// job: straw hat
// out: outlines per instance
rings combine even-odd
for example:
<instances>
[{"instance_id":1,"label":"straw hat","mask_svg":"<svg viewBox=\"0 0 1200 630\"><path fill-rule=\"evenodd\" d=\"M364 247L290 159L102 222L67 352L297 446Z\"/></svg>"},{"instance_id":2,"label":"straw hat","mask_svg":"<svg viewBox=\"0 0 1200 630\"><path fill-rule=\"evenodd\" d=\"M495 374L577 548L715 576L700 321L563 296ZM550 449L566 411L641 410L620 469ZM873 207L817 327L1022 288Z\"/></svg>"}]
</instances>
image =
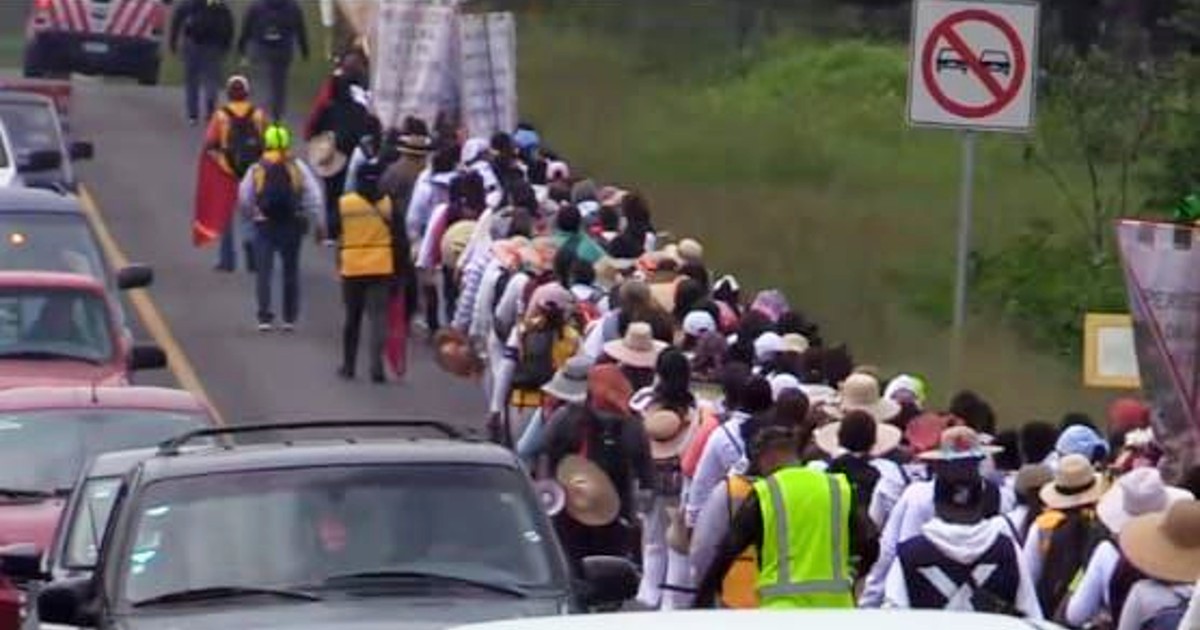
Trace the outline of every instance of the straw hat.
<instances>
[{"instance_id":1,"label":"straw hat","mask_svg":"<svg viewBox=\"0 0 1200 630\"><path fill-rule=\"evenodd\" d=\"M843 413L858 410L865 411L881 422L886 422L892 420L901 412L901 405L892 399L882 397L880 393L880 385L878 379L868 374L860 373L855 373L846 378L841 387L841 399L840 408Z\"/></svg>"},{"instance_id":2,"label":"straw hat","mask_svg":"<svg viewBox=\"0 0 1200 630\"><path fill-rule=\"evenodd\" d=\"M460 257L467 247L476 230L477 222L472 220L460 220L446 229L440 243L440 250L443 264L450 268L456 268Z\"/></svg>"},{"instance_id":3,"label":"straw hat","mask_svg":"<svg viewBox=\"0 0 1200 630\"><path fill-rule=\"evenodd\" d=\"M950 426L942 431L939 446L934 450L930 450L920 454L918 458L929 461L957 461L975 459L983 459L989 455L1001 452L1003 448L985 444L982 436L969 426Z\"/></svg>"},{"instance_id":4,"label":"straw hat","mask_svg":"<svg viewBox=\"0 0 1200 630\"><path fill-rule=\"evenodd\" d=\"M344 154L337 150L334 133L330 132L324 132L313 137L307 142L308 163L316 175L323 178L331 177L340 172L346 167L348 157Z\"/></svg>"},{"instance_id":5,"label":"straw hat","mask_svg":"<svg viewBox=\"0 0 1200 630\"><path fill-rule=\"evenodd\" d=\"M482 374L484 370L483 362L473 350L465 334L455 329L447 328L437 332L434 337L435 355L436 363L444 370L454 375L467 378L474 378Z\"/></svg>"},{"instance_id":6,"label":"straw hat","mask_svg":"<svg viewBox=\"0 0 1200 630\"><path fill-rule=\"evenodd\" d=\"M1018 471L1014 483L1014 490L1017 496L1032 498L1044 486L1053 481L1054 474L1051 468L1045 464L1024 464Z\"/></svg>"},{"instance_id":7,"label":"straw hat","mask_svg":"<svg viewBox=\"0 0 1200 630\"><path fill-rule=\"evenodd\" d=\"M556 479L563 488L566 495L565 512L573 519L586 526L598 527L610 524L617 519L620 507L620 500L612 481L604 471L591 461L578 455L567 455L559 464L556 471Z\"/></svg>"},{"instance_id":8,"label":"straw hat","mask_svg":"<svg viewBox=\"0 0 1200 630\"><path fill-rule=\"evenodd\" d=\"M875 440L871 448L870 455L874 457L879 457L895 449L901 442L902 434L899 428L875 420ZM816 430L814 434L814 442L821 451L832 456L837 456L845 452L840 442L839 435L842 424L840 420L825 425Z\"/></svg>"},{"instance_id":9,"label":"straw hat","mask_svg":"<svg viewBox=\"0 0 1200 630\"><path fill-rule=\"evenodd\" d=\"M646 414L643 422L646 433L649 439L651 457L656 460L667 460L679 456L686 447L690 438L694 424L682 417L677 413L668 409L657 409Z\"/></svg>"},{"instance_id":10,"label":"straw hat","mask_svg":"<svg viewBox=\"0 0 1200 630\"><path fill-rule=\"evenodd\" d=\"M1177 501L1194 498L1191 493L1184 489L1167 486L1164 482L1159 471L1152 468L1139 468L1123 475L1103 496L1097 506L1098 517L1111 532L1118 533L1133 519L1142 515L1164 511Z\"/></svg>"},{"instance_id":11,"label":"straw hat","mask_svg":"<svg viewBox=\"0 0 1200 630\"><path fill-rule=\"evenodd\" d=\"M1166 582L1191 584L1200 579L1200 502L1193 500L1178 501L1166 511L1137 517L1126 524L1119 536L1120 548L1127 559L1138 569L1148 576Z\"/></svg>"},{"instance_id":12,"label":"straw hat","mask_svg":"<svg viewBox=\"0 0 1200 630\"><path fill-rule=\"evenodd\" d=\"M784 352L788 352L802 354L806 352L810 347L810 342L806 337L798 333L789 333L782 336Z\"/></svg>"},{"instance_id":13,"label":"straw hat","mask_svg":"<svg viewBox=\"0 0 1200 630\"><path fill-rule=\"evenodd\" d=\"M629 325L623 338L605 343L603 347L605 353L620 363L631 367L651 369L655 367L658 355L669 345L664 342L654 339L651 326L644 322L634 322Z\"/></svg>"},{"instance_id":14,"label":"straw hat","mask_svg":"<svg viewBox=\"0 0 1200 630\"><path fill-rule=\"evenodd\" d=\"M1041 488L1039 495L1043 503L1049 508L1062 510L1094 504L1101 498L1105 489L1101 475L1097 473L1088 459L1081 455L1073 454L1060 458L1054 480Z\"/></svg>"},{"instance_id":15,"label":"straw hat","mask_svg":"<svg viewBox=\"0 0 1200 630\"><path fill-rule=\"evenodd\" d=\"M562 401L573 403L583 403L587 396L587 383L588 373L592 365L592 361L586 357L576 356L567 360L563 367L556 372L550 381L542 387L542 391Z\"/></svg>"},{"instance_id":16,"label":"straw hat","mask_svg":"<svg viewBox=\"0 0 1200 630\"><path fill-rule=\"evenodd\" d=\"M426 156L434 152L434 145L433 140L430 136L423 134L405 134L399 136L396 146L400 154L404 154L418 156Z\"/></svg>"},{"instance_id":17,"label":"straw hat","mask_svg":"<svg viewBox=\"0 0 1200 630\"><path fill-rule=\"evenodd\" d=\"M704 255L704 247L695 239L689 238L685 238L678 243L676 252L678 257L682 262L689 263L702 263Z\"/></svg>"}]
</instances>

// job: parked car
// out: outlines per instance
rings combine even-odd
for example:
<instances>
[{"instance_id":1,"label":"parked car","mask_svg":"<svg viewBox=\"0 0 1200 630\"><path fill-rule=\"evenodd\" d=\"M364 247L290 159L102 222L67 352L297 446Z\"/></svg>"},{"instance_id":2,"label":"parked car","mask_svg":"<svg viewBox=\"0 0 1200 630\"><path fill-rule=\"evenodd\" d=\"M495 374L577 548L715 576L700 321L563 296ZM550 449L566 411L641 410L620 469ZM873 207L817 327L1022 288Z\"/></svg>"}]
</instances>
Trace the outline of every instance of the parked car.
<instances>
[{"instance_id":1,"label":"parked car","mask_svg":"<svg viewBox=\"0 0 1200 630\"><path fill-rule=\"evenodd\" d=\"M166 358L162 350L154 346L134 346L119 327L116 301L107 294L103 285L91 277L80 274L33 271L0 271L0 389L41 385L128 385L132 371L165 368Z\"/></svg>"},{"instance_id":2,"label":"parked car","mask_svg":"<svg viewBox=\"0 0 1200 630\"><path fill-rule=\"evenodd\" d=\"M89 142L79 141L67 142L54 101L44 96L21 91L0 90L0 122L4 123L15 152L18 168L27 172L24 177L26 185L74 192L79 184L71 162L78 160L92 159L95 147Z\"/></svg>"},{"instance_id":3,"label":"parked car","mask_svg":"<svg viewBox=\"0 0 1200 630\"><path fill-rule=\"evenodd\" d=\"M0 74L0 91L23 92L45 96L53 102L60 121L61 126L69 138L73 89L70 79L56 79L30 78Z\"/></svg>"},{"instance_id":4,"label":"parked car","mask_svg":"<svg viewBox=\"0 0 1200 630\"><path fill-rule=\"evenodd\" d=\"M1062 630L1058 625L1007 616L978 613L920 610L870 609L818 610L799 611L769 610L705 610L603 614L569 618L518 619L463 626L455 630L608 630L615 627L624 630L726 630L730 628L753 628L757 630L793 630L800 628L819 630L875 630L882 627L891 630L927 630L939 628L973 630Z\"/></svg>"},{"instance_id":5,"label":"parked car","mask_svg":"<svg viewBox=\"0 0 1200 630\"><path fill-rule=\"evenodd\" d=\"M35 0L31 6L26 28L26 42L24 56L24 75L31 77L77 73L131 77L146 86L158 83L162 40L167 10L163 0Z\"/></svg>"},{"instance_id":6,"label":"parked car","mask_svg":"<svg viewBox=\"0 0 1200 630\"><path fill-rule=\"evenodd\" d=\"M14 152L10 143L7 132L2 122L0 122L0 188L16 185L19 185L21 181L18 175Z\"/></svg>"},{"instance_id":7,"label":"parked car","mask_svg":"<svg viewBox=\"0 0 1200 630\"><path fill-rule=\"evenodd\" d=\"M590 605L613 605L635 594L638 580L635 568L623 558L587 558L579 576L574 576L524 469L511 451L490 443L466 441L447 425L421 421L329 422L253 425L199 431L164 444L154 456L137 462L118 487L93 576L56 580L41 587L38 605L41 622L82 627L135 628L433 628L489 619L582 612ZM446 438L346 439L345 430L364 427L438 430ZM193 440L252 434L285 435L287 441L183 450ZM25 580L42 577L38 559L25 551L2 556L6 573ZM318 429L335 429L340 438L302 439L292 433Z\"/></svg>"},{"instance_id":8,"label":"parked car","mask_svg":"<svg viewBox=\"0 0 1200 630\"><path fill-rule=\"evenodd\" d=\"M153 279L153 272L145 265L134 265L118 270L113 269L100 246L91 222L76 198L43 190L20 188L0 188L0 269L83 273L103 282L110 296L116 298L121 290L147 286ZM121 301L116 300L121 309L121 324L127 328L127 319Z\"/></svg>"}]
</instances>

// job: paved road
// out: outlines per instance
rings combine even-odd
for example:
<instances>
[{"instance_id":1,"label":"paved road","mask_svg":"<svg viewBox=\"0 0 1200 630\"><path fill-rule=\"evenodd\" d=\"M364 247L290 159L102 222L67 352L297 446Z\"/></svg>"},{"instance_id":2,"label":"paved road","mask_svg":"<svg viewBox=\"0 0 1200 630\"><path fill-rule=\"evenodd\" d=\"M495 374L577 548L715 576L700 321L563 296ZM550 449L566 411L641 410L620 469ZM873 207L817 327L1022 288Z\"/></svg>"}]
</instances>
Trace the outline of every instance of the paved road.
<instances>
[{"instance_id":1,"label":"paved road","mask_svg":"<svg viewBox=\"0 0 1200 630\"><path fill-rule=\"evenodd\" d=\"M483 402L477 386L445 376L433 363L426 343L410 345L410 371L405 381L384 386L371 384L362 377L356 382L342 382L334 375L340 353L341 303L333 263L333 252L306 242L302 257L302 310L298 333L288 336L255 332L252 276L242 273L233 276L212 272L213 251L194 249L190 242L191 202L200 131L182 124L179 90L76 81L73 121L77 138L94 140L97 159L83 168L84 180L117 244L131 260L153 264L158 275L150 296L171 334L194 368L197 379L227 421L233 424L259 420L284 420L290 417L375 418L417 416L447 420L464 427L480 427L483 419ZM171 382L171 375L147 377L141 382Z\"/></svg>"}]
</instances>

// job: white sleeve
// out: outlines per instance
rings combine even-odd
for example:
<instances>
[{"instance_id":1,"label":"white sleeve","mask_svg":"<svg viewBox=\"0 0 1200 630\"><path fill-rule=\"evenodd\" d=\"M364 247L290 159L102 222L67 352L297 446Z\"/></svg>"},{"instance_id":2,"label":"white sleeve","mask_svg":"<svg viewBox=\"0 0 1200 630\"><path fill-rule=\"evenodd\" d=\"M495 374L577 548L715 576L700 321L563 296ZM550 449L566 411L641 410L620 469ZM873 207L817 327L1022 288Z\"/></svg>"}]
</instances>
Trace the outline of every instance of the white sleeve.
<instances>
[{"instance_id":1,"label":"white sleeve","mask_svg":"<svg viewBox=\"0 0 1200 630\"><path fill-rule=\"evenodd\" d=\"M428 207L432 204L433 194L433 187L429 180L428 171L422 173L415 185L406 213L406 228L408 232L410 242L417 243L422 237L431 213Z\"/></svg>"},{"instance_id":2,"label":"white sleeve","mask_svg":"<svg viewBox=\"0 0 1200 630\"><path fill-rule=\"evenodd\" d=\"M907 590L907 586L902 567L900 562L893 562L887 573L884 584L882 608L905 609L910 608L910 602Z\"/></svg>"},{"instance_id":3,"label":"white sleeve","mask_svg":"<svg viewBox=\"0 0 1200 630\"><path fill-rule=\"evenodd\" d=\"M1200 630L1200 580L1193 588L1193 593L1186 612L1181 622L1179 630Z\"/></svg>"},{"instance_id":4,"label":"white sleeve","mask_svg":"<svg viewBox=\"0 0 1200 630\"><path fill-rule=\"evenodd\" d=\"M581 346L581 354L594 361L598 360L603 352L604 338L604 318L611 315L606 315L595 321L597 322L588 331Z\"/></svg>"},{"instance_id":5,"label":"white sleeve","mask_svg":"<svg viewBox=\"0 0 1200 630\"><path fill-rule=\"evenodd\" d=\"M435 252L439 251L441 233L435 237L433 228L443 221L448 211L448 205L444 204L435 209L421 239L416 262L417 269L430 269L434 267ZM446 230L441 230L443 235Z\"/></svg>"},{"instance_id":6,"label":"white sleeve","mask_svg":"<svg viewBox=\"0 0 1200 630\"><path fill-rule=\"evenodd\" d=\"M1153 583L1147 580L1143 580L1134 584L1127 597L1116 630L1139 630L1144 622L1152 615L1153 611L1147 610L1147 601L1152 590Z\"/></svg>"},{"instance_id":7,"label":"white sleeve","mask_svg":"<svg viewBox=\"0 0 1200 630\"><path fill-rule=\"evenodd\" d=\"M1023 560L1028 570L1030 576L1033 582L1037 583L1040 578L1043 566L1041 550L1040 551L1042 531L1035 524L1028 529L1028 533L1022 551Z\"/></svg>"},{"instance_id":8,"label":"white sleeve","mask_svg":"<svg viewBox=\"0 0 1200 630\"><path fill-rule=\"evenodd\" d=\"M475 296L468 335L472 339L482 341L486 340L491 328L493 316L492 309L495 302L495 290L501 271L499 264L494 261L487 266L484 272Z\"/></svg>"},{"instance_id":9,"label":"white sleeve","mask_svg":"<svg viewBox=\"0 0 1200 630\"><path fill-rule=\"evenodd\" d=\"M254 220L255 210L254 174L260 167L256 164L250 167L239 183L238 190L238 206L241 214L246 220Z\"/></svg>"},{"instance_id":10,"label":"white sleeve","mask_svg":"<svg viewBox=\"0 0 1200 630\"><path fill-rule=\"evenodd\" d=\"M859 598L859 606L865 608L877 608L883 605L886 580L896 554L896 548L900 541L900 531L909 502L904 493L900 498L889 516L881 533L878 559L867 575L862 592Z\"/></svg>"},{"instance_id":11,"label":"white sleeve","mask_svg":"<svg viewBox=\"0 0 1200 630\"><path fill-rule=\"evenodd\" d=\"M488 358L493 362L499 361L499 368L495 376L495 381L492 391L492 397L489 412L494 413L503 413L507 406L512 381L516 366L515 352L517 347L518 332L515 327L509 337L503 351L504 356Z\"/></svg>"},{"instance_id":12,"label":"white sleeve","mask_svg":"<svg viewBox=\"0 0 1200 630\"><path fill-rule=\"evenodd\" d=\"M1088 562L1078 587L1071 595L1066 610L1065 620L1069 626L1080 627L1100 613L1105 603L1107 587L1115 569L1117 553L1111 542L1105 541L1097 546Z\"/></svg>"},{"instance_id":13,"label":"white sleeve","mask_svg":"<svg viewBox=\"0 0 1200 630\"><path fill-rule=\"evenodd\" d=\"M1013 540L1014 547L1017 559L1019 580L1015 606L1026 615L1029 620L1043 620L1044 616L1036 591L1036 582L1029 573L1025 560L1022 556L1022 551L1017 542Z\"/></svg>"},{"instance_id":14,"label":"white sleeve","mask_svg":"<svg viewBox=\"0 0 1200 630\"><path fill-rule=\"evenodd\" d=\"M713 490L722 480L728 472L723 460L723 450L728 441L722 427L717 427L713 432L705 445L690 487L688 499L685 508L685 523L693 527L701 511Z\"/></svg>"},{"instance_id":15,"label":"white sleeve","mask_svg":"<svg viewBox=\"0 0 1200 630\"><path fill-rule=\"evenodd\" d=\"M703 579L729 531L730 523L728 481L722 481L710 494L700 511L695 522L689 552L691 567L695 582Z\"/></svg>"}]
</instances>

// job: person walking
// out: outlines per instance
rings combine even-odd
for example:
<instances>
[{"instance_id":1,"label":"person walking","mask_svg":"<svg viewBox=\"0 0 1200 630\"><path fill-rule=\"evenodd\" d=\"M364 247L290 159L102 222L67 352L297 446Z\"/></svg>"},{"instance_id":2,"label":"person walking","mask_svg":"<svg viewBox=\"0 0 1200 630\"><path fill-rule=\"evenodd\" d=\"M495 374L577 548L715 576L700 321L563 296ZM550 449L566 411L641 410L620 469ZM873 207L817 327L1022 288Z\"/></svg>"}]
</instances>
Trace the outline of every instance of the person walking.
<instances>
[{"instance_id":1,"label":"person walking","mask_svg":"<svg viewBox=\"0 0 1200 630\"><path fill-rule=\"evenodd\" d=\"M343 329L343 360L337 374L347 380L355 378L361 325L365 312L368 322L368 351L371 381L375 383L385 383L384 356L389 298L395 269L392 232L393 207L389 198L383 194L378 185L382 172L381 164L369 161L356 171L357 190L340 197L338 206L342 229L339 239L339 273L341 277L345 317Z\"/></svg>"},{"instance_id":2,"label":"person walking","mask_svg":"<svg viewBox=\"0 0 1200 630\"><path fill-rule=\"evenodd\" d=\"M227 103L211 116L206 132L205 147L225 172L230 174L240 182L249 168L261 158L263 150L262 141L267 123L266 114L250 100L250 87L248 79L240 74L229 77L226 86ZM231 272L236 269L235 234L235 222L230 220L221 235L216 271ZM247 269L253 273L255 265L250 234L245 234L243 245Z\"/></svg>"},{"instance_id":3,"label":"person walking","mask_svg":"<svg viewBox=\"0 0 1200 630\"><path fill-rule=\"evenodd\" d=\"M850 484L842 474L831 475L805 467L800 462L794 428L772 427L758 432L750 449L755 456L755 465L765 476L753 484L754 491L742 504L716 558L709 567L699 587L696 599L697 607L710 607L729 570L747 547L754 546L759 560L757 587L760 608L786 609L801 608L854 608L854 570L851 557L857 558L859 575L873 563L878 552L878 544L865 510L857 507Z\"/></svg>"},{"instance_id":4,"label":"person walking","mask_svg":"<svg viewBox=\"0 0 1200 630\"><path fill-rule=\"evenodd\" d=\"M312 123L306 131L306 138L310 152L309 164L325 183L326 223L329 239L336 241L340 236L339 202L347 178L349 159L363 138L371 133L371 114L361 94L366 81L365 61L359 61L363 54L355 52L348 55L333 73L330 80L330 96L327 102L316 110Z\"/></svg>"},{"instance_id":5,"label":"person walking","mask_svg":"<svg viewBox=\"0 0 1200 630\"><path fill-rule=\"evenodd\" d=\"M202 98L205 106L204 114L207 119L212 117L216 106L225 57L229 52L233 43L235 24L232 12L224 0L185 0L173 11L168 36L169 48L172 53L180 56L184 67L185 95L185 114L190 125L196 126L199 121L199 105Z\"/></svg>"},{"instance_id":6,"label":"person walking","mask_svg":"<svg viewBox=\"0 0 1200 630\"><path fill-rule=\"evenodd\" d=\"M273 123L266 128L263 138L264 153L261 159L249 168L239 187L239 205L243 215L253 226L257 270L256 279L257 327L260 332L270 332L274 327L275 315L272 309L272 290L274 262L278 255L282 264L283 332L293 332L299 311L299 258L302 239L310 227L316 240L324 239L324 229L320 222L323 207L322 186L304 164L290 155L291 132L280 123Z\"/></svg>"},{"instance_id":7,"label":"person walking","mask_svg":"<svg viewBox=\"0 0 1200 630\"><path fill-rule=\"evenodd\" d=\"M248 59L256 76L256 84L266 86L268 108L274 120L282 120L286 107L288 74L296 47L306 61L309 56L307 31L303 13L295 0L254 0L246 12L237 45L238 54L243 59Z\"/></svg>"},{"instance_id":8,"label":"person walking","mask_svg":"<svg viewBox=\"0 0 1200 630\"><path fill-rule=\"evenodd\" d=\"M1196 626L1187 614L1194 591L1193 586L1200 578L1200 500L1181 500L1164 511L1138 516L1126 524L1119 537L1120 552L1147 578L1136 583L1131 589L1117 624L1117 630L1155 630L1168 629L1193 630Z\"/></svg>"}]
</instances>

